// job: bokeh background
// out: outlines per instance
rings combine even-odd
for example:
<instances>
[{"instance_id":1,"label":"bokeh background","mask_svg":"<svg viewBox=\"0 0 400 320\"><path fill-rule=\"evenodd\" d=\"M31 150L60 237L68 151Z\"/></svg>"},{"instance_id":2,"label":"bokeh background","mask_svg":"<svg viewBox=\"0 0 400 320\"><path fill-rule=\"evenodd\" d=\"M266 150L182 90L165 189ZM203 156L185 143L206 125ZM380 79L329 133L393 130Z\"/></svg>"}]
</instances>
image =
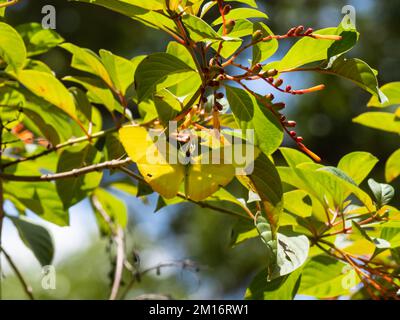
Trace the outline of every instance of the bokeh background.
<instances>
[{"instance_id":1,"label":"bokeh background","mask_svg":"<svg viewBox=\"0 0 400 320\"><path fill-rule=\"evenodd\" d=\"M140 257L140 268L146 268L162 263L190 260L197 263L200 269L192 271L179 265L150 273L137 282L127 294L127 298L134 298L143 294L161 294L180 299L241 299L250 280L258 270L263 260L263 249L258 242L251 241L233 249L229 247L231 226L236 222L233 218L189 205L171 207L155 213L156 197L152 195L146 199L125 198L130 214L127 242L128 255ZM295 87L305 87L321 83L328 84L325 91L292 99L280 96L288 105L290 117L298 122L300 132L309 146L321 156L327 165L335 165L342 156L351 151L369 151L382 160L372 174L377 180L383 181L384 160L399 147L399 136L368 129L352 123L351 119L365 111L370 96L349 82L329 76L299 74L285 78ZM67 228L54 227L34 217L40 223L49 227L55 240L56 248L55 264L57 272L57 289L45 291L41 287L41 268L32 255L20 241L14 228L9 224L5 224L4 244L32 284L37 297L48 299L106 299L109 294L113 252L108 252L108 241L100 237L89 204L84 201L71 209L71 226ZM285 33L289 28L302 24L316 29L338 25L342 18L341 9L346 4L354 5L357 12L357 27L361 34L360 42L350 55L361 58L379 71L380 84L400 80L400 20L398 16L400 0L354 0L350 1L304 0L258 0L259 5L270 15L269 25L276 34ZM7 21L15 26L27 22L40 22L42 18L41 9L46 4L55 5L57 12L57 30L66 40L95 51L104 48L127 58L164 50L170 39L162 33L148 28L126 17L96 6L62 0L21 0L19 4L8 11ZM73 73L68 67L69 59L62 50L56 49L41 57L60 76ZM3 283L3 298L21 299L25 297L10 269L6 268ZM267 88L258 86L259 92L266 92ZM287 48L287 44L282 46L281 55ZM399 195L395 198L399 205Z\"/></svg>"}]
</instances>

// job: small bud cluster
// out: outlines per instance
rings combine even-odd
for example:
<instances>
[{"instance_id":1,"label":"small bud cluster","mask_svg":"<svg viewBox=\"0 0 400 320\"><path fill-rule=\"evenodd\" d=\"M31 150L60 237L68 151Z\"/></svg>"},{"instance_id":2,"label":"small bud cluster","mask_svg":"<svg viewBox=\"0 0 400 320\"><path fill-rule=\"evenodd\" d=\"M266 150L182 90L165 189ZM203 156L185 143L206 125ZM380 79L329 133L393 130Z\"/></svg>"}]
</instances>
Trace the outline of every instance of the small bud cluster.
<instances>
[{"instance_id":1,"label":"small bud cluster","mask_svg":"<svg viewBox=\"0 0 400 320\"><path fill-rule=\"evenodd\" d=\"M314 30L312 28L308 28L306 31L304 26L300 25L301 26L294 27L289 30L286 35L286 36L290 37L294 37L309 36L313 34Z\"/></svg>"}]
</instances>

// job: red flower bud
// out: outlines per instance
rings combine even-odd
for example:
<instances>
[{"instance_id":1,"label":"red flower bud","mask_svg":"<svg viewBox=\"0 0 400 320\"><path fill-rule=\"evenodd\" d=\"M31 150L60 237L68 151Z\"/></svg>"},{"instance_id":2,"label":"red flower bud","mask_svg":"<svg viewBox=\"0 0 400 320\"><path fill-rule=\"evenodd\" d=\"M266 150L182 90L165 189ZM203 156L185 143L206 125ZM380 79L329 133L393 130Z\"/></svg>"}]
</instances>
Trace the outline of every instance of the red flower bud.
<instances>
[{"instance_id":1,"label":"red flower bud","mask_svg":"<svg viewBox=\"0 0 400 320\"><path fill-rule=\"evenodd\" d=\"M262 70L262 66L259 62L258 64L254 65L251 70L253 74L257 74Z\"/></svg>"},{"instance_id":2,"label":"red flower bud","mask_svg":"<svg viewBox=\"0 0 400 320\"><path fill-rule=\"evenodd\" d=\"M288 127L296 127L297 123L294 121L289 121L285 123L285 126Z\"/></svg>"},{"instance_id":3,"label":"red flower bud","mask_svg":"<svg viewBox=\"0 0 400 320\"><path fill-rule=\"evenodd\" d=\"M307 36L313 33L314 32L313 28L308 28L304 33L305 36Z\"/></svg>"},{"instance_id":4,"label":"red flower bud","mask_svg":"<svg viewBox=\"0 0 400 320\"><path fill-rule=\"evenodd\" d=\"M287 36L291 37L295 35L296 29L296 27L291 28L287 33Z\"/></svg>"},{"instance_id":5,"label":"red flower bud","mask_svg":"<svg viewBox=\"0 0 400 320\"><path fill-rule=\"evenodd\" d=\"M265 97L268 101L272 102L274 99L275 98L273 94L271 93L267 94Z\"/></svg>"},{"instance_id":6,"label":"red flower bud","mask_svg":"<svg viewBox=\"0 0 400 320\"><path fill-rule=\"evenodd\" d=\"M281 103L277 103L273 105L274 109L281 110L285 108L286 106L286 104L282 102Z\"/></svg>"},{"instance_id":7,"label":"red flower bud","mask_svg":"<svg viewBox=\"0 0 400 320\"><path fill-rule=\"evenodd\" d=\"M298 26L295 31L295 35L297 35L297 36L302 34L304 31L304 26L300 25L302 26Z\"/></svg>"},{"instance_id":8,"label":"red flower bud","mask_svg":"<svg viewBox=\"0 0 400 320\"><path fill-rule=\"evenodd\" d=\"M255 42L259 41L263 38L263 34L261 30L257 30L253 33L252 38L252 40Z\"/></svg>"},{"instance_id":9,"label":"red flower bud","mask_svg":"<svg viewBox=\"0 0 400 320\"><path fill-rule=\"evenodd\" d=\"M274 84L275 87L279 87L283 84L283 80L281 79L277 79Z\"/></svg>"},{"instance_id":10,"label":"red flower bud","mask_svg":"<svg viewBox=\"0 0 400 320\"><path fill-rule=\"evenodd\" d=\"M226 34L229 34L233 29L236 24L236 21L232 19L230 19L226 24Z\"/></svg>"},{"instance_id":11,"label":"red flower bud","mask_svg":"<svg viewBox=\"0 0 400 320\"><path fill-rule=\"evenodd\" d=\"M278 70L274 69L269 69L271 70L268 70L263 73L263 77L274 77L278 74Z\"/></svg>"},{"instance_id":12,"label":"red flower bud","mask_svg":"<svg viewBox=\"0 0 400 320\"><path fill-rule=\"evenodd\" d=\"M223 9L223 13L224 15L228 15L230 12L232 8L232 6L228 4L229 5L225 5Z\"/></svg>"}]
</instances>

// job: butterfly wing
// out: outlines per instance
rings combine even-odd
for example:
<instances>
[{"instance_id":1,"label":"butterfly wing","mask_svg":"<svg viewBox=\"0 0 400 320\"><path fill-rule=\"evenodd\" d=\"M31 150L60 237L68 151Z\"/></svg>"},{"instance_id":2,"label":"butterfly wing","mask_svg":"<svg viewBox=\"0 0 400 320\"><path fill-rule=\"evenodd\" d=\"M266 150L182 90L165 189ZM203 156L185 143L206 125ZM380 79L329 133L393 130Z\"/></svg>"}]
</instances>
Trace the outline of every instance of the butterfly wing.
<instances>
[{"instance_id":1,"label":"butterfly wing","mask_svg":"<svg viewBox=\"0 0 400 320\"><path fill-rule=\"evenodd\" d=\"M177 150L173 147L168 145L168 151L164 152L160 151L155 143L150 140L147 130L141 127L130 126L121 128L119 132L122 143L125 149L132 161L136 162L138 168L144 179L152 188L156 192L168 199L175 197L179 190L185 175L185 167L179 163L175 164L169 164L168 158L177 155Z\"/></svg>"}]
</instances>

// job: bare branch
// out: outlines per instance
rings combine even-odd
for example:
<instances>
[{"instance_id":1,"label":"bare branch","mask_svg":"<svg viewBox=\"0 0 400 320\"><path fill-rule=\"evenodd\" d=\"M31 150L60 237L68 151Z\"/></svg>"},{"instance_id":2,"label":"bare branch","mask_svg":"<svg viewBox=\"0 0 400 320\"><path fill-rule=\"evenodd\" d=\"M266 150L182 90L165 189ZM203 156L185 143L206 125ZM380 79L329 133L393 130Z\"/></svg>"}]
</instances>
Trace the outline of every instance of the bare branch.
<instances>
[{"instance_id":1,"label":"bare branch","mask_svg":"<svg viewBox=\"0 0 400 320\"><path fill-rule=\"evenodd\" d=\"M2 252L13 270L20 282L24 290L27 295L31 300L35 300L33 293L32 287L28 284L22 274L18 268L15 263L10 256L4 249L1 245L0 247L0 253Z\"/></svg>"},{"instance_id":2,"label":"bare branch","mask_svg":"<svg viewBox=\"0 0 400 320\"><path fill-rule=\"evenodd\" d=\"M18 0L11 0L11 1L4 3L0 4L0 8L2 8L9 7L18 3L20 1Z\"/></svg>"},{"instance_id":3,"label":"bare branch","mask_svg":"<svg viewBox=\"0 0 400 320\"><path fill-rule=\"evenodd\" d=\"M80 138L71 139L65 142L59 144L55 146L51 147L44 151L30 156L20 158L16 160L6 163L2 165L2 168L6 168L11 166L16 165L19 163L36 159L49 154L56 151L73 145L76 144L88 141L102 137L106 135L117 131L118 129L117 127L106 130L97 132L88 137L89 136L78 137Z\"/></svg>"},{"instance_id":4,"label":"bare branch","mask_svg":"<svg viewBox=\"0 0 400 320\"><path fill-rule=\"evenodd\" d=\"M9 181L30 182L45 182L58 180L63 179L72 178L87 174L92 172L99 171L106 169L115 169L119 167L131 163L131 158L127 158L122 160L114 160L92 165L78 169L74 169L70 171L53 174L49 174L38 176L22 176L14 175L10 174L0 173L0 179Z\"/></svg>"},{"instance_id":5,"label":"bare branch","mask_svg":"<svg viewBox=\"0 0 400 320\"><path fill-rule=\"evenodd\" d=\"M116 265L113 283L109 300L116 300L118 295L119 290L121 283L124 266L125 257L124 238L124 232L122 227L115 225L111 218L104 209L97 197L93 195L92 202L94 206L99 212L110 227L113 235L113 239L116 245L117 249Z\"/></svg>"}]
</instances>

